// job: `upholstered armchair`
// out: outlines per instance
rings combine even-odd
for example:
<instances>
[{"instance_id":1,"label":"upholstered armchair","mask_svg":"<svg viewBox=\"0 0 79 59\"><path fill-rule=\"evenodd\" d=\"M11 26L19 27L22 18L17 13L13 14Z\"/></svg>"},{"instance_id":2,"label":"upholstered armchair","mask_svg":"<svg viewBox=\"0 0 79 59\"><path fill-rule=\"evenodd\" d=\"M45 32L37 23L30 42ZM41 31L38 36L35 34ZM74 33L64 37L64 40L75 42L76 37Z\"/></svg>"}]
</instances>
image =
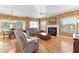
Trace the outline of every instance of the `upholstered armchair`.
<instances>
[{"instance_id":1,"label":"upholstered armchair","mask_svg":"<svg viewBox=\"0 0 79 59\"><path fill-rule=\"evenodd\" d=\"M18 42L21 49L21 52L26 53L31 53L37 50L39 46L39 41L37 37L35 38L31 37L27 37L27 34L25 33L21 30L16 30L14 31L16 38L17 42Z\"/></svg>"}]
</instances>

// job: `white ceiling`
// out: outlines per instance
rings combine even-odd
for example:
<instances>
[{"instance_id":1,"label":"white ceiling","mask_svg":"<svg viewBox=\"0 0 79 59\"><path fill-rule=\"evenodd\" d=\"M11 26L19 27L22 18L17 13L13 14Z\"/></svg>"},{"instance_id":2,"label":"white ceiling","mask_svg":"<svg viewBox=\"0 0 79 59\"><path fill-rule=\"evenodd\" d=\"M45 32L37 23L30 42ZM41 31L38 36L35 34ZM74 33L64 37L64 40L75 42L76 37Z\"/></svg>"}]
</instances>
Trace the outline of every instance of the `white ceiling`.
<instances>
[{"instance_id":1,"label":"white ceiling","mask_svg":"<svg viewBox=\"0 0 79 59\"><path fill-rule=\"evenodd\" d=\"M77 10L79 9L79 5L0 5L0 13L9 14L15 15L18 16L25 16L33 17L36 18L34 17L39 18L46 16L49 16L58 14L70 11ZM10 12L13 11L13 14ZM41 15L39 14L42 13Z\"/></svg>"}]
</instances>

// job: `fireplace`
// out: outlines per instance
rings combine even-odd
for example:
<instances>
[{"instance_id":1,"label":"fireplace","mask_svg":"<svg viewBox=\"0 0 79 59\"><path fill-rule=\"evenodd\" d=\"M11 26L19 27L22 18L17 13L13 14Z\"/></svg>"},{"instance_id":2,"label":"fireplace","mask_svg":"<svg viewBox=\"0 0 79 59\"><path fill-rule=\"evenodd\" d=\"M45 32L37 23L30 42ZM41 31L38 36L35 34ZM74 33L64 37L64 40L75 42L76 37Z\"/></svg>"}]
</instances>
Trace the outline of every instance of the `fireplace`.
<instances>
[{"instance_id":1,"label":"fireplace","mask_svg":"<svg viewBox=\"0 0 79 59\"><path fill-rule=\"evenodd\" d=\"M48 27L48 34L55 36L57 36L57 27Z\"/></svg>"}]
</instances>

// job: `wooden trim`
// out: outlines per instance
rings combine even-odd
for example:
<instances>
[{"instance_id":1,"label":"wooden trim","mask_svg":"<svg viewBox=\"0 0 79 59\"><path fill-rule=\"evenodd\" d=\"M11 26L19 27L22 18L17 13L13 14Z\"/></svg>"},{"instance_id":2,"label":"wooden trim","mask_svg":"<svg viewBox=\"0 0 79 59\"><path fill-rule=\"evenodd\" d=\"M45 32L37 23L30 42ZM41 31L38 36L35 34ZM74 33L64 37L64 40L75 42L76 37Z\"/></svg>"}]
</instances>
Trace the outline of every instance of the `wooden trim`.
<instances>
[{"instance_id":1,"label":"wooden trim","mask_svg":"<svg viewBox=\"0 0 79 59\"><path fill-rule=\"evenodd\" d=\"M16 20L22 20L29 19L29 17L24 17L11 15L5 14L0 14L0 19L5 19Z\"/></svg>"}]
</instances>

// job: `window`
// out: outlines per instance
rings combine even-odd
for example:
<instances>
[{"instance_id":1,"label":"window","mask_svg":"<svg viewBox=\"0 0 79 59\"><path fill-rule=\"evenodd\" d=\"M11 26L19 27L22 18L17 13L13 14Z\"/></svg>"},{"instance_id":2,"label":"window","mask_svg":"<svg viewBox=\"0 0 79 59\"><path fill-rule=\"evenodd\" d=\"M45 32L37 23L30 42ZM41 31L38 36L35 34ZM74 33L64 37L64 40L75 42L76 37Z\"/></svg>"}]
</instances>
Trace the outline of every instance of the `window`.
<instances>
[{"instance_id":1,"label":"window","mask_svg":"<svg viewBox=\"0 0 79 59\"><path fill-rule=\"evenodd\" d=\"M18 21L20 20L10 20L2 19L0 22L0 31L5 30L3 31L8 31L12 28L17 29L25 29L25 21L22 20Z\"/></svg>"},{"instance_id":2,"label":"window","mask_svg":"<svg viewBox=\"0 0 79 59\"><path fill-rule=\"evenodd\" d=\"M17 21L19 22L13 22L12 24L12 28L19 29L23 29L23 22Z\"/></svg>"},{"instance_id":3,"label":"window","mask_svg":"<svg viewBox=\"0 0 79 59\"><path fill-rule=\"evenodd\" d=\"M37 28L38 30L39 26L39 22L35 21L30 21L30 28Z\"/></svg>"},{"instance_id":4,"label":"window","mask_svg":"<svg viewBox=\"0 0 79 59\"><path fill-rule=\"evenodd\" d=\"M61 28L61 32L71 33L75 33L76 25L76 19L73 17L66 17L68 18L63 18L62 17L60 26Z\"/></svg>"},{"instance_id":5,"label":"window","mask_svg":"<svg viewBox=\"0 0 79 59\"><path fill-rule=\"evenodd\" d=\"M47 26L46 21L41 21L40 24L41 28L40 26L41 30L46 30L46 24Z\"/></svg>"},{"instance_id":6,"label":"window","mask_svg":"<svg viewBox=\"0 0 79 59\"><path fill-rule=\"evenodd\" d=\"M10 28L9 22L1 22L1 29L5 31L8 31Z\"/></svg>"}]
</instances>

